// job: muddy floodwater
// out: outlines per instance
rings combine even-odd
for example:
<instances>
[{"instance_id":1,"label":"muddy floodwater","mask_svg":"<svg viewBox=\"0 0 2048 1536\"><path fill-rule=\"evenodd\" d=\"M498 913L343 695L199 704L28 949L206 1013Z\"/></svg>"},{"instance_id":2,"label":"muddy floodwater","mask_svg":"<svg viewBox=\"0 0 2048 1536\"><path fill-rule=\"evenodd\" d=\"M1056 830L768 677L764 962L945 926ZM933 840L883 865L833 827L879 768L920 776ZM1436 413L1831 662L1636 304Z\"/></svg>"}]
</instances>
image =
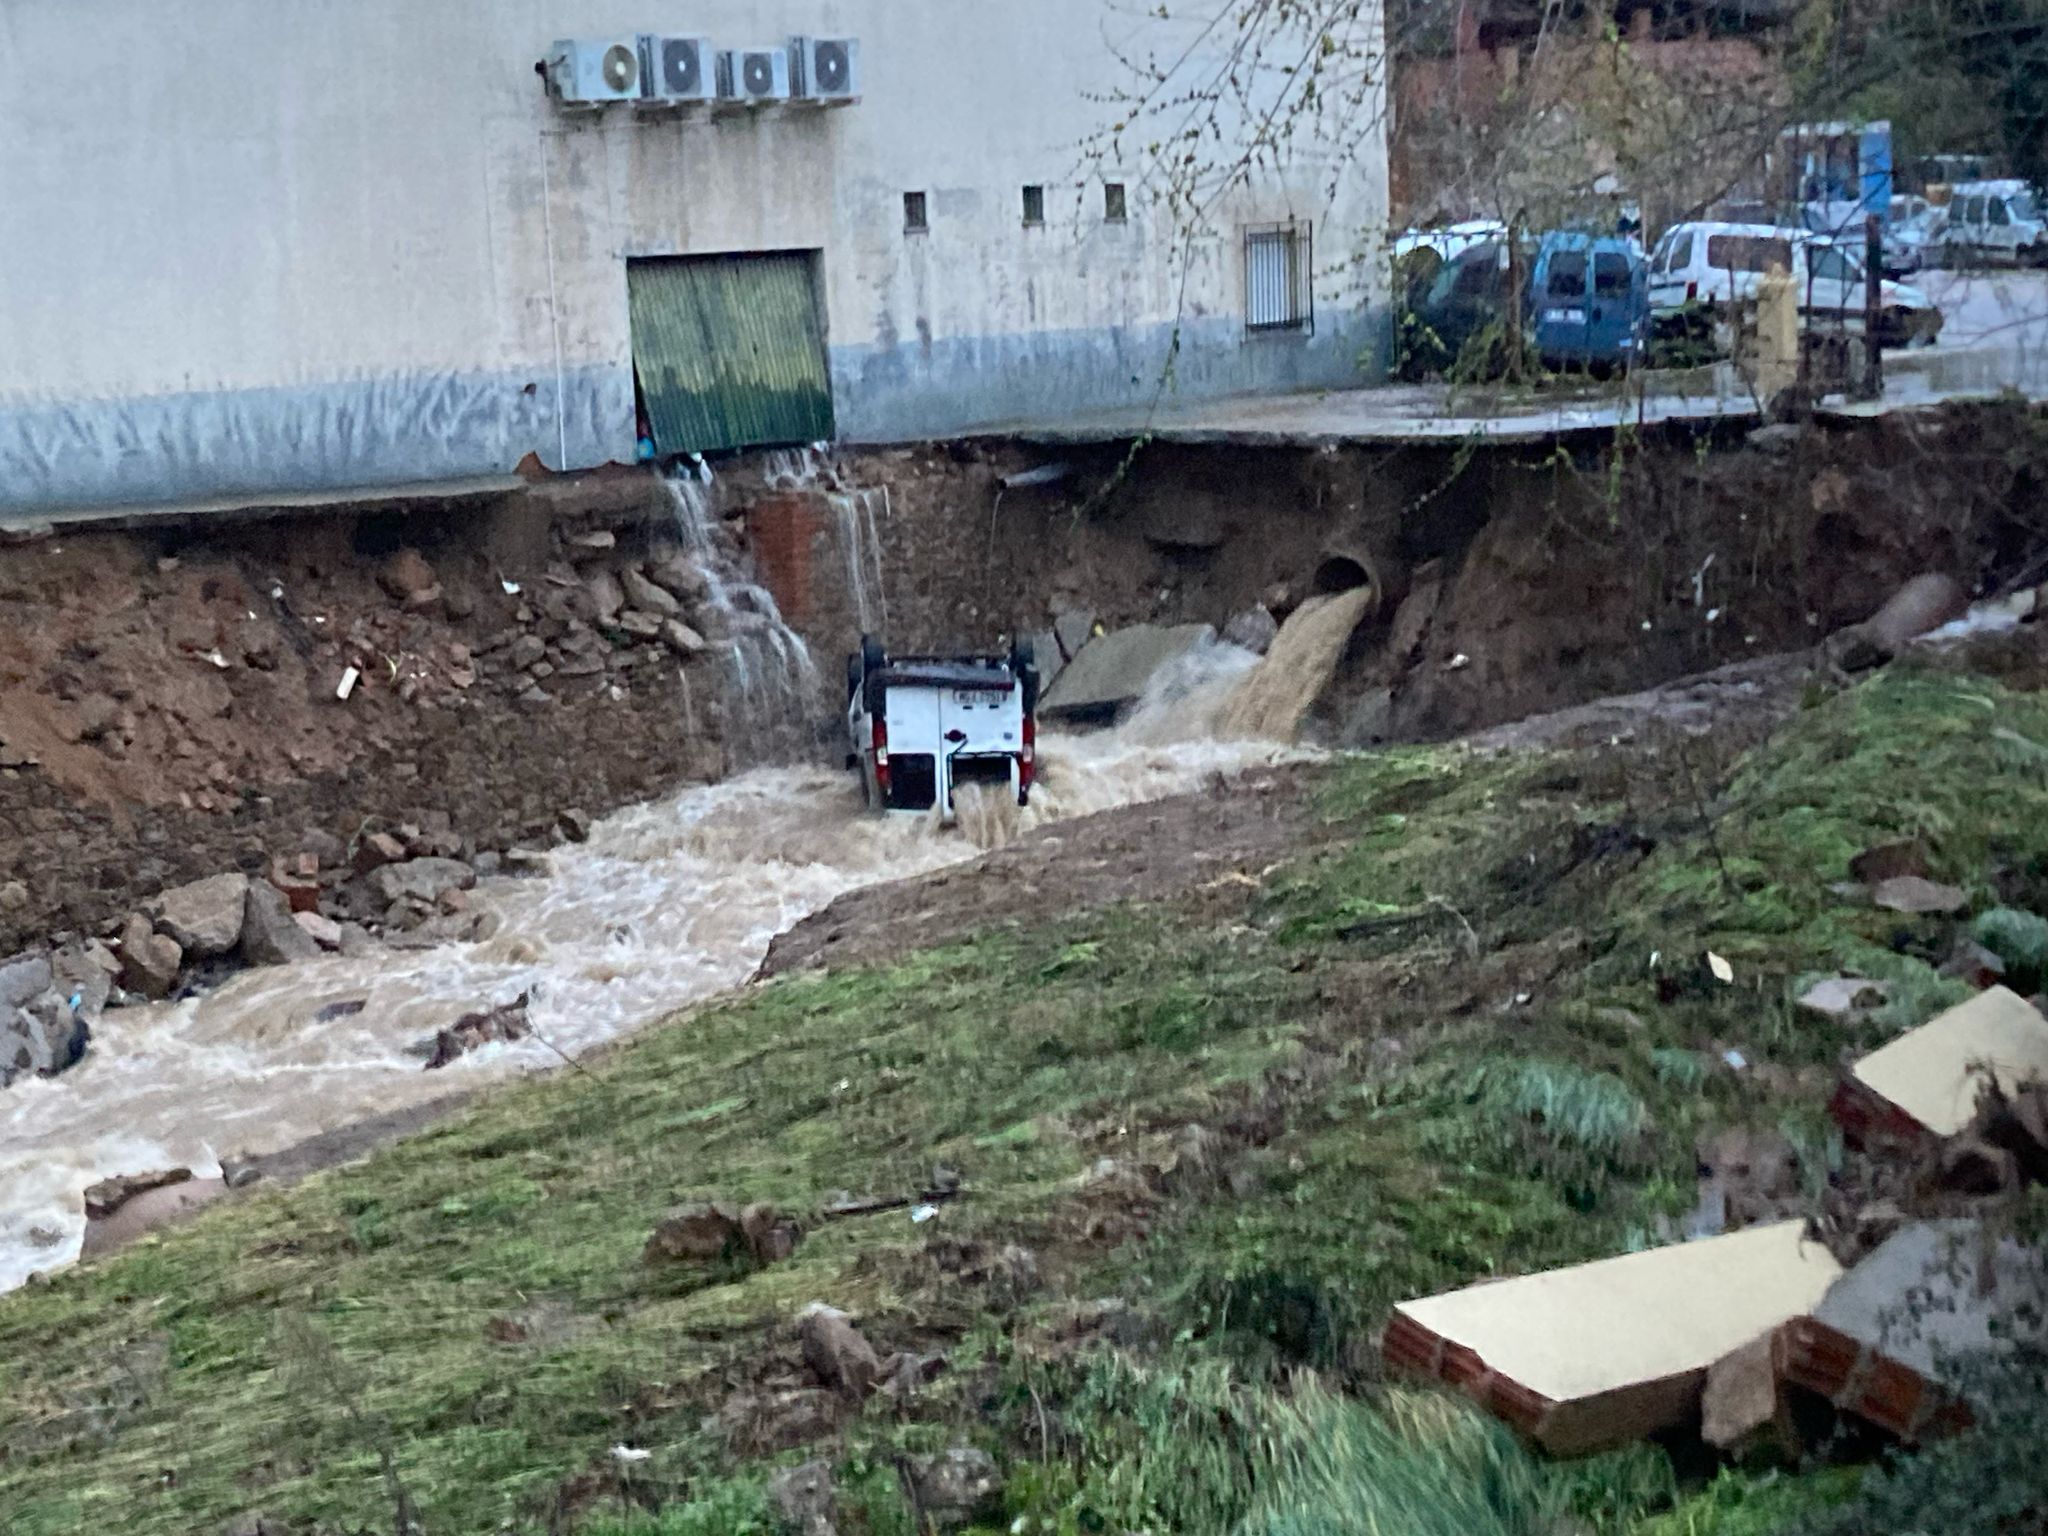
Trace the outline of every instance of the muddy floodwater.
<instances>
[{"instance_id":1,"label":"muddy floodwater","mask_svg":"<svg viewBox=\"0 0 2048 1536\"><path fill-rule=\"evenodd\" d=\"M943 828L922 817L874 816L863 810L852 776L815 769L766 769L631 808L599 822L588 842L558 850L548 877L486 880L474 897L502 921L489 941L419 950L391 949L246 972L201 997L107 1012L87 1060L61 1077L17 1083L0 1116L0 1290L75 1257L83 1234L82 1189L106 1175L180 1165L212 1177L222 1157L266 1153L363 1118L560 1062L746 981L777 933L855 887L922 874L972 857L1035 826L1183 792L1211 778L1296 754L1271 742L1217 741L1211 733L1222 693L1241 684L1253 658L1214 646L1121 729L1088 736L1047 735L1041 746L1041 782L1030 807L963 803L961 827ZM439 1071L426 1072L417 1045L462 1014L509 1000L529 990L534 1038L485 1047Z\"/></svg>"}]
</instances>

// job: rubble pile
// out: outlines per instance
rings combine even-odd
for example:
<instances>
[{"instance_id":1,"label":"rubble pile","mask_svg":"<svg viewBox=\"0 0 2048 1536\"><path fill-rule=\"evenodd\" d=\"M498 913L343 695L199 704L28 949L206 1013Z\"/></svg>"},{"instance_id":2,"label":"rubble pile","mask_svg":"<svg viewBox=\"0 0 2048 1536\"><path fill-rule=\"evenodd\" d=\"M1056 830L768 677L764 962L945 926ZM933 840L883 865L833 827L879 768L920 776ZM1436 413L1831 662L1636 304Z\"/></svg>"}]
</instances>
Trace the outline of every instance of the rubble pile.
<instances>
[{"instance_id":1,"label":"rubble pile","mask_svg":"<svg viewBox=\"0 0 2048 1536\"><path fill-rule=\"evenodd\" d=\"M1790 1457L1818 1448L1812 1402L1908 1445L1969 1425L1971 1373L1988 1357L2048 1344L2048 1253L2015 1235L2013 1215L2029 1187L2048 1182L2048 1017L1979 967L1986 989L1849 1065L1829 1106L1849 1154L1805 1219L1782 1219L1799 1204L1787 1148L1746 1133L1725 1133L1702 1145L1703 1201L1721 1235L1413 1301L1397 1308L1382 1345L1389 1367L1454 1385L1551 1452L1573 1455L1692 1425L1723 1452L1769 1446ZM1811 989L1801 1003L1816 1012L1858 1004L1868 983Z\"/></svg>"}]
</instances>

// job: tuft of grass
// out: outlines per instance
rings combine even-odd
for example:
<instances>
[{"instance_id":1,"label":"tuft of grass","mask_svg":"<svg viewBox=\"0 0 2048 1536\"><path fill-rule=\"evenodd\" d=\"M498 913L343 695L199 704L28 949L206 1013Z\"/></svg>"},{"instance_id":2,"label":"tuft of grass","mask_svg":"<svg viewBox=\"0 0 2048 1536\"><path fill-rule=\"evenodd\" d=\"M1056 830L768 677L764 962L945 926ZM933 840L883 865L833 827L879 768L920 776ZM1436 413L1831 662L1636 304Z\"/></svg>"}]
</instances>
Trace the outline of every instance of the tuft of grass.
<instances>
[{"instance_id":1,"label":"tuft of grass","mask_svg":"<svg viewBox=\"0 0 2048 1536\"><path fill-rule=\"evenodd\" d=\"M1982 913L1973 924L1972 932L1975 940L2000 958L2006 965L2006 983L2024 994L2030 994L2039 989L2048 977L2048 921L2035 913L1999 906Z\"/></svg>"}]
</instances>

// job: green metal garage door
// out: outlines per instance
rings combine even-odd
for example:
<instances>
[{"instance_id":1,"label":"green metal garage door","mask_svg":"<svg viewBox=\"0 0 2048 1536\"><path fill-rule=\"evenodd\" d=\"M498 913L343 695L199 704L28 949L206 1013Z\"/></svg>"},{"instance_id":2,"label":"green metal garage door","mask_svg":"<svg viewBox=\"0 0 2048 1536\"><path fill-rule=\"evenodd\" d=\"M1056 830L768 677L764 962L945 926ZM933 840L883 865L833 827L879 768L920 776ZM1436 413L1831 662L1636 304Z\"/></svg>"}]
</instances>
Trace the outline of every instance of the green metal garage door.
<instances>
[{"instance_id":1,"label":"green metal garage door","mask_svg":"<svg viewBox=\"0 0 2048 1536\"><path fill-rule=\"evenodd\" d=\"M811 254L801 252L711 257L639 259L628 263L633 355L657 450L667 454L830 440L834 430L829 378Z\"/></svg>"}]
</instances>

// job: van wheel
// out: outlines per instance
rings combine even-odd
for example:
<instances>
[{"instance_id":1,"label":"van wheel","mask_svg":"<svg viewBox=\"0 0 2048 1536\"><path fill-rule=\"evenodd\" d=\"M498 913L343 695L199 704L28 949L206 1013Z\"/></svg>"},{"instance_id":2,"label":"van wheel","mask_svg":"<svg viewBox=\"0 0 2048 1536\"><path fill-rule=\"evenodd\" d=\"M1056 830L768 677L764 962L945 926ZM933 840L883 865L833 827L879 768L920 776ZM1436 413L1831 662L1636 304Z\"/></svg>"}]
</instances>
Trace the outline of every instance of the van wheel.
<instances>
[{"instance_id":1,"label":"van wheel","mask_svg":"<svg viewBox=\"0 0 2048 1536\"><path fill-rule=\"evenodd\" d=\"M860 687L864 692L868 712L879 719L884 714L886 699L881 677L887 666L887 656L881 642L871 635L863 635L859 659L861 671Z\"/></svg>"}]
</instances>

